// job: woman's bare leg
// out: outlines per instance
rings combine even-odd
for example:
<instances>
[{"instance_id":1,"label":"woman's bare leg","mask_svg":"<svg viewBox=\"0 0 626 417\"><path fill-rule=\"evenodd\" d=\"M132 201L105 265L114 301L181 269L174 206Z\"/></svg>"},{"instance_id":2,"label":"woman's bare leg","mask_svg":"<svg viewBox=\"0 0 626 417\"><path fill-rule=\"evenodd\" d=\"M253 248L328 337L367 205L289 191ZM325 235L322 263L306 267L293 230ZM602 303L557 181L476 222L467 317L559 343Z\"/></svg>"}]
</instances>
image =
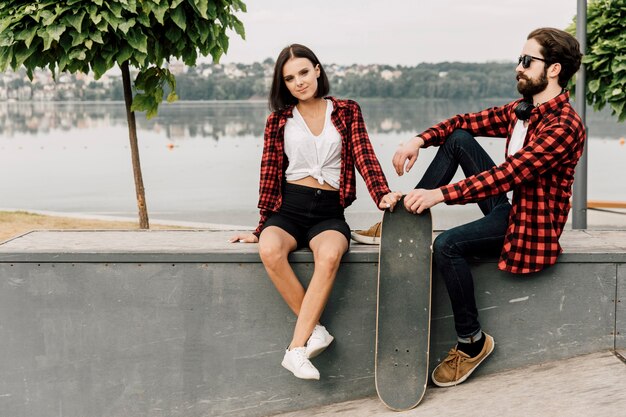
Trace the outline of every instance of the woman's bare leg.
<instances>
[{"instance_id":1,"label":"woman's bare leg","mask_svg":"<svg viewBox=\"0 0 626 417\"><path fill-rule=\"evenodd\" d=\"M320 317L325 307L333 286L334 281L343 255L348 250L348 243L345 236L340 231L328 230L314 237L309 244L314 256L314 272L309 285L302 300L290 348L301 347L305 345Z\"/></svg>"},{"instance_id":2,"label":"woman's bare leg","mask_svg":"<svg viewBox=\"0 0 626 417\"><path fill-rule=\"evenodd\" d=\"M261 234L259 240L259 254L267 272L271 280L282 297L296 316L299 315L301 306L305 291L290 265L288 261L288 257L289 253L296 249L297 245L295 238L281 228L274 226L268 226Z\"/></svg>"}]
</instances>

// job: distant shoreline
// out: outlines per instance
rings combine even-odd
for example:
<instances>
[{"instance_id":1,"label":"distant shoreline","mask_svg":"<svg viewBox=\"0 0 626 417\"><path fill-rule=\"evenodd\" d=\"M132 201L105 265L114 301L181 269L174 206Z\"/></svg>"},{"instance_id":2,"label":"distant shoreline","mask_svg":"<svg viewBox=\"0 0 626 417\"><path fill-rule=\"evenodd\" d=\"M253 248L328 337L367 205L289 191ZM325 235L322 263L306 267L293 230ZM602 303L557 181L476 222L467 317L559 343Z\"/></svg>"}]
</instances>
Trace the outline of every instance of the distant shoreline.
<instances>
[{"instance_id":1,"label":"distant shoreline","mask_svg":"<svg viewBox=\"0 0 626 417\"><path fill-rule=\"evenodd\" d=\"M511 101L515 100L520 97L484 97L456 99L452 98L414 98L402 97L398 98L382 97L346 97L338 96L336 97L351 99L359 101L375 102L406 101L424 102L428 101L433 102L460 101L494 101L498 100ZM19 103L42 103L61 104L65 103L70 104L124 104L123 100L30 100L2 100L0 103L14 104ZM162 105L169 106L179 104L239 104L243 103L258 104L263 104L267 103L267 99L257 98L253 99L214 100L178 100L171 103L163 102ZM332 92L328 95L334 96Z\"/></svg>"},{"instance_id":2,"label":"distant shoreline","mask_svg":"<svg viewBox=\"0 0 626 417\"><path fill-rule=\"evenodd\" d=\"M100 215L77 212L62 212L43 210L4 208L0 208L0 213L6 214L9 213L20 213L52 217L76 219L77 220L85 220L109 222L132 223L138 222L138 218L123 216ZM158 219L149 219L151 224L163 226L169 226L215 230L251 230L255 226L245 225L238 225L215 223L196 222Z\"/></svg>"}]
</instances>

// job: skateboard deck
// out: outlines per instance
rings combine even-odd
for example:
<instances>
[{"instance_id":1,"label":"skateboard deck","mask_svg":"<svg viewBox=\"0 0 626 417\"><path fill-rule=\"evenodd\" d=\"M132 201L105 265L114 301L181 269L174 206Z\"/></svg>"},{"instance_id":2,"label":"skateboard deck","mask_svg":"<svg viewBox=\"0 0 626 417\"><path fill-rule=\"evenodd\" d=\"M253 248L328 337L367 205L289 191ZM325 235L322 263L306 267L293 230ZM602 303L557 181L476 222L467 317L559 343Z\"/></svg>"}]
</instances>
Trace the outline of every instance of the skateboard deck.
<instances>
[{"instance_id":1,"label":"skateboard deck","mask_svg":"<svg viewBox=\"0 0 626 417\"><path fill-rule=\"evenodd\" d=\"M426 210L422 214L416 215L405 210L401 199L393 212L386 211L383 216L379 257L375 365L375 380L378 396L388 408L399 411L411 409L418 405L424 394L428 380L431 293L432 223L430 211Z\"/></svg>"}]
</instances>

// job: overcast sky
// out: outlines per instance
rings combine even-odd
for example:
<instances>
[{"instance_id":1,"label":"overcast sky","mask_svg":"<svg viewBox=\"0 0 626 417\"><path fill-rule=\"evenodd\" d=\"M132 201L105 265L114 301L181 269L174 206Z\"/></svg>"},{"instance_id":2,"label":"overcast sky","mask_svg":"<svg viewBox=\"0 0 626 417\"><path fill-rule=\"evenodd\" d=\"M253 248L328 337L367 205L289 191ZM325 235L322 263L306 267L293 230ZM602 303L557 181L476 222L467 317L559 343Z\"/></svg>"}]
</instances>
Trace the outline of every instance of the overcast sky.
<instances>
[{"instance_id":1,"label":"overcast sky","mask_svg":"<svg viewBox=\"0 0 626 417\"><path fill-rule=\"evenodd\" d=\"M550 26L565 29L576 15L577 0L303 0L243 0L247 7L247 13L238 14L246 29L246 40L242 41L236 34L231 33L229 53L220 61L249 63L263 60L268 57L275 58L283 47L291 43L302 43L312 48L323 63L413 65L423 62L460 61L467 62L512 61L517 58L529 32L537 27Z\"/></svg>"}]
</instances>

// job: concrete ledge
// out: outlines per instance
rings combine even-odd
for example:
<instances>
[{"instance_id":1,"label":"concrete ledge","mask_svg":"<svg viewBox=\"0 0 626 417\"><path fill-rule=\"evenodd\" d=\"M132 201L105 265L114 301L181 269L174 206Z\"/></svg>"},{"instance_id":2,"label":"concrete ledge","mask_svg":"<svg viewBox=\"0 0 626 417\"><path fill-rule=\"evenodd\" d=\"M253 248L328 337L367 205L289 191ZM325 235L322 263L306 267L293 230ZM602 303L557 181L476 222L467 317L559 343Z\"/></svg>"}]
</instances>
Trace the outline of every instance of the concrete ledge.
<instances>
[{"instance_id":1,"label":"concrete ledge","mask_svg":"<svg viewBox=\"0 0 626 417\"><path fill-rule=\"evenodd\" d=\"M227 244L229 231L69 232L33 232L0 245L0 333L0 415L34 417L54 415L75 416L203 416L226 415L260 416L375 395L373 369L378 248L354 244L345 258L322 321L337 338L326 353L314 360L323 375L320 382L299 381L279 365L295 320L266 276L255 245ZM596 351L625 348L626 312L622 303L626 293L626 231L566 232L562 239L566 252L556 266L524 278L497 271L494 260L475 260L476 291L483 327L495 337L497 345L494 355L477 373L485 374ZM443 282L434 276L431 347L432 367L454 343L452 316ZM312 253L298 250L292 257L295 271L306 285L312 272Z\"/></svg>"},{"instance_id":2,"label":"concrete ledge","mask_svg":"<svg viewBox=\"0 0 626 417\"><path fill-rule=\"evenodd\" d=\"M108 262L109 260L121 262L190 263L208 262L213 263L259 263L258 246L254 244L230 244L227 239L237 231L174 230L170 231L156 230L130 231L34 231L0 244L0 262ZM378 262L377 247L355 244L344 257L344 262ZM308 250L300 250L289 255L292 262L312 262L312 253Z\"/></svg>"}]
</instances>

